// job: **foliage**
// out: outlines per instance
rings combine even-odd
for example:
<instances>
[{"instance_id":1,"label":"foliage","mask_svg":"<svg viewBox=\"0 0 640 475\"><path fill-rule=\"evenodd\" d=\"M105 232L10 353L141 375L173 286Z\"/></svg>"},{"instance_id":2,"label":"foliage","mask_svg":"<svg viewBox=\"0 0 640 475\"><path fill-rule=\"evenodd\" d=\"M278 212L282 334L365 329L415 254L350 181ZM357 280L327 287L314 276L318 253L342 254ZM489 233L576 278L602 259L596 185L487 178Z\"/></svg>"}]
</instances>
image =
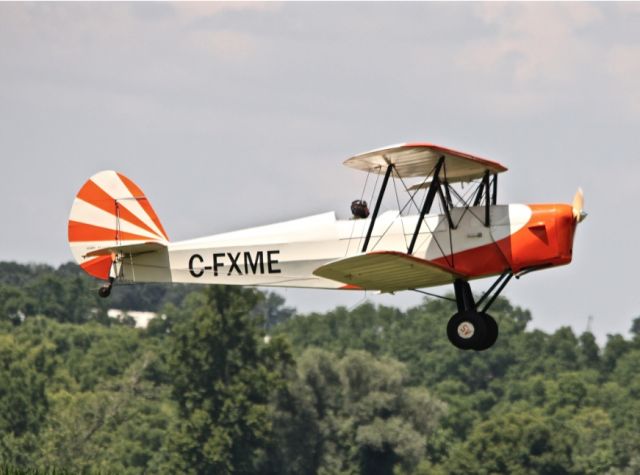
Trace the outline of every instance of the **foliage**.
<instances>
[{"instance_id":1,"label":"foliage","mask_svg":"<svg viewBox=\"0 0 640 475\"><path fill-rule=\"evenodd\" d=\"M269 443L271 432L269 400L270 393L281 384L280 370L291 362L288 350L275 342L266 346L250 312L260 297L256 291L227 287L210 287L204 295L194 296L194 301L187 303L187 313L178 316L179 323L173 327L169 365L172 376L172 392L178 408L178 420L169 435L168 446L171 453L168 462L168 471L175 473L255 473L262 468L264 457L264 446Z\"/></svg>"},{"instance_id":2,"label":"foliage","mask_svg":"<svg viewBox=\"0 0 640 475\"><path fill-rule=\"evenodd\" d=\"M412 388L407 385L407 373L405 365L389 358L377 360L364 351L349 351L342 359L325 350L309 348L298 359L297 370L289 376L288 385L279 392L275 401L274 429L276 444L270 452L270 465L274 473L290 474L337 473L392 473L397 463L410 470L416 467L424 454L426 441L437 429L439 418L445 413L446 405L431 396L425 388Z\"/></svg>"},{"instance_id":3,"label":"foliage","mask_svg":"<svg viewBox=\"0 0 640 475\"><path fill-rule=\"evenodd\" d=\"M89 276L75 264L65 264L56 269L50 266L38 264L25 265L12 262L0 262L0 320L4 319L17 323L28 316L43 315L62 322L83 323L90 321L99 321L110 324L105 315L106 307L127 310L135 310L158 311L167 303L179 304L187 294L195 290L195 286L176 284L172 285L154 284L121 285L112 293L112 297L107 301L98 297L97 291L102 282Z\"/></svg>"},{"instance_id":4,"label":"foliage","mask_svg":"<svg viewBox=\"0 0 640 475\"><path fill-rule=\"evenodd\" d=\"M601 348L591 333L576 334L568 327L549 333L526 329L531 314L500 298L490 310L500 324L500 337L494 348L481 353L457 351L447 341L444 328L455 307L449 302L427 300L408 311L366 304L351 310L339 307L327 313L296 316L280 296L242 288L171 286L118 286L109 301L96 298L96 282L82 274L75 265L49 266L0 263L0 473L107 473L408 474L632 474L640 471L640 317L631 322L631 339L612 334ZM112 322L104 316L108 307L159 311L163 315L143 330Z\"/></svg>"}]
</instances>

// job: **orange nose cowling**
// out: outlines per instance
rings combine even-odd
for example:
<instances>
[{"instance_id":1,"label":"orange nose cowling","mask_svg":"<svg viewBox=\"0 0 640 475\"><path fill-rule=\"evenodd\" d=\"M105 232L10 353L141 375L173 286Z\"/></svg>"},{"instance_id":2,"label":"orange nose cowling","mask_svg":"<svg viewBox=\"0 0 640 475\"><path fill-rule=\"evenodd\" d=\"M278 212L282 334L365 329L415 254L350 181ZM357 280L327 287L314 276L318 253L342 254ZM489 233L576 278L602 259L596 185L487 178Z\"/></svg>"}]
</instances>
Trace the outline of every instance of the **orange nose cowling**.
<instances>
[{"instance_id":1,"label":"orange nose cowling","mask_svg":"<svg viewBox=\"0 0 640 475\"><path fill-rule=\"evenodd\" d=\"M467 277L473 278L499 274L509 269L516 273L529 268L538 268L562 265L571 263L573 238L576 225L571 205L562 204L535 204L528 205L532 213L530 218L526 225L508 237L491 244L456 253L452 270ZM442 257L434 262L443 266L451 266L449 258Z\"/></svg>"},{"instance_id":2,"label":"orange nose cowling","mask_svg":"<svg viewBox=\"0 0 640 475\"><path fill-rule=\"evenodd\" d=\"M573 208L568 205L562 205L561 209L556 216L556 225L558 229L559 251L560 249L559 261L557 265L561 265L570 263L572 259L573 244L577 222L573 214Z\"/></svg>"},{"instance_id":3,"label":"orange nose cowling","mask_svg":"<svg viewBox=\"0 0 640 475\"><path fill-rule=\"evenodd\" d=\"M531 218L525 227L511 236L511 246L512 269L517 272L524 269L529 268L564 265L571 262L572 254L573 239L576 225L571 206L564 204L544 204L540 205L529 205L532 211Z\"/></svg>"}]
</instances>

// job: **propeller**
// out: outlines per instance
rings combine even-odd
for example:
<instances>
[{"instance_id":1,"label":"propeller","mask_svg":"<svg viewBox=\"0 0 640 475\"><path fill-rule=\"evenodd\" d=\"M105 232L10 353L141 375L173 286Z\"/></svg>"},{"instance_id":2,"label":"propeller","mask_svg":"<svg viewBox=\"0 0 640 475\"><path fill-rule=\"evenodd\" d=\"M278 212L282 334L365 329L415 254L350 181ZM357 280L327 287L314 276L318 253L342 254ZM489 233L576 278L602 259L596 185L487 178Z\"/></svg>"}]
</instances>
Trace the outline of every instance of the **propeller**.
<instances>
[{"instance_id":1,"label":"propeller","mask_svg":"<svg viewBox=\"0 0 640 475\"><path fill-rule=\"evenodd\" d=\"M587 217L587 213L583 210L584 204L584 197L582 189L579 188L574 196L572 205L573 211L573 216L577 223L579 223Z\"/></svg>"}]
</instances>

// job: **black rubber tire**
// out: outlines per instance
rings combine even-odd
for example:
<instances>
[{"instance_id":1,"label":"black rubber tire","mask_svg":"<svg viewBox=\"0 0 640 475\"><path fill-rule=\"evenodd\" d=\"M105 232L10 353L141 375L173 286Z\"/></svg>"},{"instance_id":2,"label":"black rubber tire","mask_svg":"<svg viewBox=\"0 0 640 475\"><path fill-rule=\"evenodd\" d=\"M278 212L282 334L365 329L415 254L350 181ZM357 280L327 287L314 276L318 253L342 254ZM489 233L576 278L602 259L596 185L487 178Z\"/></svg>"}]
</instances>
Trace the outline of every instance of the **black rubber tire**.
<instances>
[{"instance_id":1,"label":"black rubber tire","mask_svg":"<svg viewBox=\"0 0 640 475\"><path fill-rule=\"evenodd\" d=\"M104 285L106 286L101 286L98 291L99 296L103 298L106 298L110 296L111 288L111 286L109 285Z\"/></svg>"},{"instance_id":2,"label":"black rubber tire","mask_svg":"<svg viewBox=\"0 0 640 475\"><path fill-rule=\"evenodd\" d=\"M496 341L498 337L499 331L497 323L493 317L486 313L482 312L479 314L483 319L485 323L486 331L484 341L474 348L477 351L483 351L491 347Z\"/></svg>"},{"instance_id":3,"label":"black rubber tire","mask_svg":"<svg viewBox=\"0 0 640 475\"><path fill-rule=\"evenodd\" d=\"M463 350L474 349L482 344L485 340L487 330L485 320L480 314L474 311L462 311L452 316L447 325L447 335L451 343L458 348ZM465 322L472 331L472 334L468 337L462 336Z\"/></svg>"}]
</instances>

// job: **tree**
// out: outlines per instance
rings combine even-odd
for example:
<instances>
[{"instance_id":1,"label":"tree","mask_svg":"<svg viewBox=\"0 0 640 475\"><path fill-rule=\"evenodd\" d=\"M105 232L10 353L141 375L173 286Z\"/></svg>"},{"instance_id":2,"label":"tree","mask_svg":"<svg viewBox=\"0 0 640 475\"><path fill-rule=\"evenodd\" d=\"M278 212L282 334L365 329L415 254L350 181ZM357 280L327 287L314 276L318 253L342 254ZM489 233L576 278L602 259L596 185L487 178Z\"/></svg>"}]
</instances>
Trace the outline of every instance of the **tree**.
<instances>
[{"instance_id":1,"label":"tree","mask_svg":"<svg viewBox=\"0 0 640 475\"><path fill-rule=\"evenodd\" d=\"M341 360L328 351L311 348L303 353L298 361L297 378L290 380L287 405L280 407L281 415L276 434L283 442L295 440L295 450L288 449L280 450L276 473L330 474L343 473L390 474L401 467L410 474L425 456L426 444L436 431L447 407L425 389L408 386L408 374L404 364L389 358L377 359L363 351L348 351Z\"/></svg>"},{"instance_id":2,"label":"tree","mask_svg":"<svg viewBox=\"0 0 640 475\"><path fill-rule=\"evenodd\" d=\"M521 405L508 413L497 414L475 426L466 441L454 448L447 463L448 474L481 474L504 473L523 475L533 474L560 475L570 473L572 464L570 457L570 442L563 431L559 431L551 419L542 414L539 410Z\"/></svg>"},{"instance_id":3,"label":"tree","mask_svg":"<svg viewBox=\"0 0 640 475\"><path fill-rule=\"evenodd\" d=\"M183 315L171 334L171 352L169 362L173 377L172 392L178 406L179 419L169 436L168 442L171 453L165 469L183 473L257 473L265 463L264 447L269 445L271 430L269 401L272 393L282 382L281 369L288 364L290 358L285 348L277 342L273 345L263 343L263 336L256 321L250 314L259 297L257 291L233 287L216 287L207 288L206 297L192 309L191 315Z\"/></svg>"},{"instance_id":4,"label":"tree","mask_svg":"<svg viewBox=\"0 0 640 475\"><path fill-rule=\"evenodd\" d=\"M637 316L632 322L630 332L633 336L634 334L634 338L639 338L640 336L640 316Z\"/></svg>"},{"instance_id":5,"label":"tree","mask_svg":"<svg viewBox=\"0 0 640 475\"><path fill-rule=\"evenodd\" d=\"M140 473L148 469L160 451L168 424L174 414L160 402L167 397L165 389L156 387L145 378L145 371L155 356L149 352L134 360L122 375L104 380L89 391L70 391L61 389L51 394L51 410L39 442L40 465L45 469L53 467L78 472L100 471L106 473Z\"/></svg>"},{"instance_id":6,"label":"tree","mask_svg":"<svg viewBox=\"0 0 640 475\"><path fill-rule=\"evenodd\" d=\"M0 263L0 469L14 465L17 473L32 469L111 473L255 473L261 475L391 473L399 475L459 473L590 474L626 475L640 473L640 357L639 318L632 322L632 340L612 334L601 351L591 332L577 336L567 327L551 333L525 329L532 315L500 297L490 311L499 322L501 338L488 352L459 351L449 344L443 328L456 307L452 302L429 300L407 311L368 304L293 319L281 297L239 288L214 287L193 293L190 286L121 287L110 300L96 298L96 283L74 264L59 267ZM166 317L154 319L147 331L99 320L105 306L163 306ZM270 341L262 332L269 326Z\"/></svg>"},{"instance_id":7,"label":"tree","mask_svg":"<svg viewBox=\"0 0 640 475\"><path fill-rule=\"evenodd\" d=\"M573 464L573 472L588 475L597 475L605 473L614 466L615 460L613 428L609 415L603 409L594 407L587 407L580 410L568 423L568 429L573 432L573 441L571 445Z\"/></svg>"},{"instance_id":8,"label":"tree","mask_svg":"<svg viewBox=\"0 0 640 475\"><path fill-rule=\"evenodd\" d=\"M33 314L35 309L36 304L35 300L31 299L21 288L8 284L0 284L0 320L8 320L15 324L19 324L26 315Z\"/></svg>"},{"instance_id":9,"label":"tree","mask_svg":"<svg viewBox=\"0 0 640 475\"><path fill-rule=\"evenodd\" d=\"M594 335L590 332L585 332L579 337L580 351L580 358L582 366L595 369L599 369L601 364L599 348Z\"/></svg>"},{"instance_id":10,"label":"tree","mask_svg":"<svg viewBox=\"0 0 640 475\"><path fill-rule=\"evenodd\" d=\"M271 329L277 325L290 319L295 312L295 309L290 307L285 306L285 299L279 294L272 292L267 292L261 297L252 311L253 314L264 319L265 329Z\"/></svg>"},{"instance_id":11,"label":"tree","mask_svg":"<svg viewBox=\"0 0 640 475\"><path fill-rule=\"evenodd\" d=\"M48 410L48 403L45 391L45 378L34 367L34 361L40 355L41 347L32 347L22 344L12 335L0 335L0 461L6 462L10 461L18 465L26 466L32 463L29 456L37 447L36 437L40 431Z\"/></svg>"}]
</instances>

